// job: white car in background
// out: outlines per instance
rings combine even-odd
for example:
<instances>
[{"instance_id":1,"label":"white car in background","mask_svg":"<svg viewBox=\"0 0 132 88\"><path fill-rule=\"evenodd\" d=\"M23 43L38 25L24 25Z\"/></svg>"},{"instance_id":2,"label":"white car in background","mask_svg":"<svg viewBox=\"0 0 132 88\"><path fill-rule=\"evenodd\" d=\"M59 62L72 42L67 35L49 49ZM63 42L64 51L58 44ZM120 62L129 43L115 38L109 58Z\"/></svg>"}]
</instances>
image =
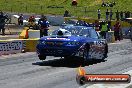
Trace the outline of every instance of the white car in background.
<instances>
[{"instance_id":1,"label":"white car in background","mask_svg":"<svg viewBox=\"0 0 132 88\"><path fill-rule=\"evenodd\" d=\"M23 19L23 24L26 25L28 25L29 21L28 23L28 19L24 20ZM35 18L35 24L38 24L38 22L40 18Z\"/></svg>"},{"instance_id":2,"label":"white car in background","mask_svg":"<svg viewBox=\"0 0 132 88\"><path fill-rule=\"evenodd\" d=\"M18 21L19 15L12 15L13 19L13 23L18 24ZM28 19L25 18L23 21L23 25L28 25ZM35 18L35 22L37 25L40 18L38 17Z\"/></svg>"}]
</instances>

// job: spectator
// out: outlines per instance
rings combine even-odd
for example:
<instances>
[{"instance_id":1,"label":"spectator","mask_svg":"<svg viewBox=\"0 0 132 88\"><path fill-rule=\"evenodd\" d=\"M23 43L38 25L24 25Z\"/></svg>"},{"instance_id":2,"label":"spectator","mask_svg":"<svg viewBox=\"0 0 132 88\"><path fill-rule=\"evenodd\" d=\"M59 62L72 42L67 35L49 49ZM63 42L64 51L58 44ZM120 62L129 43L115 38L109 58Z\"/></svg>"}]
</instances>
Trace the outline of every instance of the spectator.
<instances>
[{"instance_id":1,"label":"spectator","mask_svg":"<svg viewBox=\"0 0 132 88\"><path fill-rule=\"evenodd\" d=\"M77 0L73 0L72 2L72 6L77 6L78 2L77 4Z\"/></svg>"},{"instance_id":2,"label":"spectator","mask_svg":"<svg viewBox=\"0 0 132 88\"><path fill-rule=\"evenodd\" d=\"M117 21L119 21L119 13L117 9L116 16Z\"/></svg>"},{"instance_id":3,"label":"spectator","mask_svg":"<svg viewBox=\"0 0 132 88\"><path fill-rule=\"evenodd\" d=\"M102 0L102 6L101 4L102 7L106 6L106 3L105 5L104 0Z\"/></svg>"},{"instance_id":4,"label":"spectator","mask_svg":"<svg viewBox=\"0 0 132 88\"><path fill-rule=\"evenodd\" d=\"M123 11L121 11L120 14L120 19L123 20Z\"/></svg>"},{"instance_id":5,"label":"spectator","mask_svg":"<svg viewBox=\"0 0 132 88\"><path fill-rule=\"evenodd\" d=\"M110 13L110 22L112 19L113 13L111 8Z\"/></svg>"},{"instance_id":6,"label":"spectator","mask_svg":"<svg viewBox=\"0 0 132 88\"><path fill-rule=\"evenodd\" d=\"M121 27L120 29L121 26L119 22L117 21L115 25L114 26L114 31L115 41L119 40L120 42L120 33L121 29L120 31Z\"/></svg>"},{"instance_id":7,"label":"spectator","mask_svg":"<svg viewBox=\"0 0 132 88\"><path fill-rule=\"evenodd\" d=\"M21 14L18 19L18 25L23 25L23 14Z\"/></svg>"},{"instance_id":8,"label":"spectator","mask_svg":"<svg viewBox=\"0 0 132 88\"><path fill-rule=\"evenodd\" d=\"M69 15L69 11L67 9L64 14L64 17L68 17Z\"/></svg>"},{"instance_id":9,"label":"spectator","mask_svg":"<svg viewBox=\"0 0 132 88\"><path fill-rule=\"evenodd\" d=\"M49 28L48 30L49 24L49 23L46 18L46 16L42 16L38 23L39 23L40 27L40 38L44 36L42 35L47 36L48 36L48 32Z\"/></svg>"},{"instance_id":10,"label":"spectator","mask_svg":"<svg viewBox=\"0 0 132 88\"><path fill-rule=\"evenodd\" d=\"M108 21L108 28L107 26L109 32L110 30L111 32L112 27L111 29L111 21Z\"/></svg>"},{"instance_id":11,"label":"spectator","mask_svg":"<svg viewBox=\"0 0 132 88\"><path fill-rule=\"evenodd\" d=\"M34 29L36 25L35 21L35 17L34 16L30 16L28 20L28 25L29 27L33 27L33 29Z\"/></svg>"},{"instance_id":12,"label":"spectator","mask_svg":"<svg viewBox=\"0 0 132 88\"><path fill-rule=\"evenodd\" d=\"M41 15L41 17L38 22L38 25L40 25L41 21L42 21L46 18L45 17L44 15Z\"/></svg>"},{"instance_id":13,"label":"spectator","mask_svg":"<svg viewBox=\"0 0 132 88\"><path fill-rule=\"evenodd\" d=\"M125 20L127 17L127 12L125 10L124 14L125 12Z\"/></svg>"},{"instance_id":14,"label":"spectator","mask_svg":"<svg viewBox=\"0 0 132 88\"><path fill-rule=\"evenodd\" d=\"M101 17L101 14L100 9L97 10L98 14L98 19L102 18Z\"/></svg>"},{"instance_id":15,"label":"spectator","mask_svg":"<svg viewBox=\"0 0 132 88\"><path fill-rule=\"evenodd\" d=\"M108 20L109 12L107 8L106 13L106 20Z\"/></svg>"},{"instance_id":16,"label":"spectator","mask_svg":"<svg viewBox=\"0 0 132 88\"><path fill-rule=\"evenodd\" d=\"M127 11L127 18L130 18L130 13L131 12Z\"/></svg>"},{"instance_id":17,"label":"spectator","mask_svg":"<svg viewBox=\"0 0 132 88\"><path fill-rule=\"evenodd\" d=\"M83 26L89 27L89 24L88 23L84 21Z\"/></svg>"},{"instance_id":18,"label":"spectator","mask_svg":"<svg viewBox=\"0 0 132 88\"><path fill-rule=\"evenodd\" d=\"M106 34L108 31L108 26L106 22L102 22L101 25L101 30L100 34L102 37L102 38L106 39Z\"/></svg>"},{"instance_id":19,"label":"spectator","mask_svg":"<svg viewBox=\"0 0 132 88\"><path fill-rule=\"evenodd\" d=\"M6 15L5 17L2 11L0 13L0 33L2 30L2 34L4 37L5 33L5 28L4 28L6 23L9 19Z\"/></svg>"},{"instance_id":20,"label":"spectator","mask_svg":"<svg viewBox=\"0 0 132 88\"><path fill-rule=\"evenodd\" d=\"M35 17L34 16L30 16L28 22L35 22Z\"/></svg>"},{"instance_id":21,"label":"spectator","mask_svg":"<svg viewBox=\"0 0 132 88\"><path fill-rule=\"evenodd\" d=\"M94 25L95 26L95 30L98 31L100 30L100 26L99 28L100 24L96 19Z\"/></svg>"}]
</instances>

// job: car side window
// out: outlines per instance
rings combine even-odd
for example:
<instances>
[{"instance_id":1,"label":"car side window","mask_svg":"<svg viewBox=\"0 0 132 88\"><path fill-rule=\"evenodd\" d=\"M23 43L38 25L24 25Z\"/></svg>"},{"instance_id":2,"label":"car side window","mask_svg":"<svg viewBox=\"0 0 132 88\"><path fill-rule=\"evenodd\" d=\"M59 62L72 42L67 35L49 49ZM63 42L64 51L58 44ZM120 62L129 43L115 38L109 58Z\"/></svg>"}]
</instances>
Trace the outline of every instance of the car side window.
<instances>
[{"instance_id":1,"label":"car side window","mask_svg":"<svg viewBox=\"0 0 132 88\"><path fill-rule=\"evenodd\" d=\"M95 30L93 29L91 29L90 32L91 32L90 35L91 38L98 38L98 36Z\"/></svg>"}]
</instances>

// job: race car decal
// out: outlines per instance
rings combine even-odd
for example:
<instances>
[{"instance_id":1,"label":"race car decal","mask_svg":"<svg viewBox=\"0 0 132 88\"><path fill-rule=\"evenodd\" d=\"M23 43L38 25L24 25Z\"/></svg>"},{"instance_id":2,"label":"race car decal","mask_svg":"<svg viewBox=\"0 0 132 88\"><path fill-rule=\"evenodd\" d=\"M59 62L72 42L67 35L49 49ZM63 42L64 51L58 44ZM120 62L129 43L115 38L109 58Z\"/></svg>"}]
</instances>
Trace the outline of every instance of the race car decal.
<instances>
[{"instance_id":1,"label":"race car decal","mask_svg":"<svg viewBox=\"0 0 132 88\"><path fill-rule=\"evenodd\" d=\"M92 58L97 59L102 59L103 57L103 53L105 50L104 51L105 47L101 45L101 46L93 44L91 44L90 47L88 55L89 60L90 59L94 59ZM75 55L78 56L83 57L83 53L85 46L86 43L84 43L80 48L78 53Z\"/></svg>"},{"instance_id":2,"label":"race car decal","mask_svg":"<svg viewBox=\"0 0 132 88\"><path fill-rule=\"evenodd\" d=\"M94 45L97 45L102 47L103 45L104 47L105 42L103 41L94 41Z\"/></svg>"},{"instance_id":3,"label":"race car decal","mask_svg":"<svg viewBox=\"0 0 132 88\"><path fill-rule=\"evenodd\" d=\"M47 40L69 40L71 39L61 38L47 38Z\"/></svg>"},{"instance_id":4,"label":"race car decal","mask_svg":"<svg viewBox=\"0 0 132 88\"><path fill-rule=\"evenodd\" d=\"M104 50L105 48L103 44L101 44L100 42L97 43L96 44L94 43L94 44L90 45L89 56L90 58L101 59L103 58L103 53L105 50ZM97 45L96 45L97 44Z\"/></svg>"}]
</instances>

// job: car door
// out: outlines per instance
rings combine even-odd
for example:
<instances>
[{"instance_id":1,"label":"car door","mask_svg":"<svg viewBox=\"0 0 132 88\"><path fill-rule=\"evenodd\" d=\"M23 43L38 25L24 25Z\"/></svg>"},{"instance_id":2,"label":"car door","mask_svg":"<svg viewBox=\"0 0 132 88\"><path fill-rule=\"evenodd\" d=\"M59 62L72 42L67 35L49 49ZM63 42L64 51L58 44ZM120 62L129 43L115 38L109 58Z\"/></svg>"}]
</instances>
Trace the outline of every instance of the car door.
<instances>
[{"instance_id":1,"label":"car door","mask_svg":"<svg viewBox=\"0 0 132 88\"><path fill-rule=\"evenodd\" d=\"M94 30L94 29L90 31L91 36L89 37L91 37L93 41L92 40L93 44L89 47L91 47L90 50L91 57L97 59L102 59L103 57L104 52L105 48L104 45L105 47L105 40L100 38L99 34Z\"/></svg>"}]
</instances>

